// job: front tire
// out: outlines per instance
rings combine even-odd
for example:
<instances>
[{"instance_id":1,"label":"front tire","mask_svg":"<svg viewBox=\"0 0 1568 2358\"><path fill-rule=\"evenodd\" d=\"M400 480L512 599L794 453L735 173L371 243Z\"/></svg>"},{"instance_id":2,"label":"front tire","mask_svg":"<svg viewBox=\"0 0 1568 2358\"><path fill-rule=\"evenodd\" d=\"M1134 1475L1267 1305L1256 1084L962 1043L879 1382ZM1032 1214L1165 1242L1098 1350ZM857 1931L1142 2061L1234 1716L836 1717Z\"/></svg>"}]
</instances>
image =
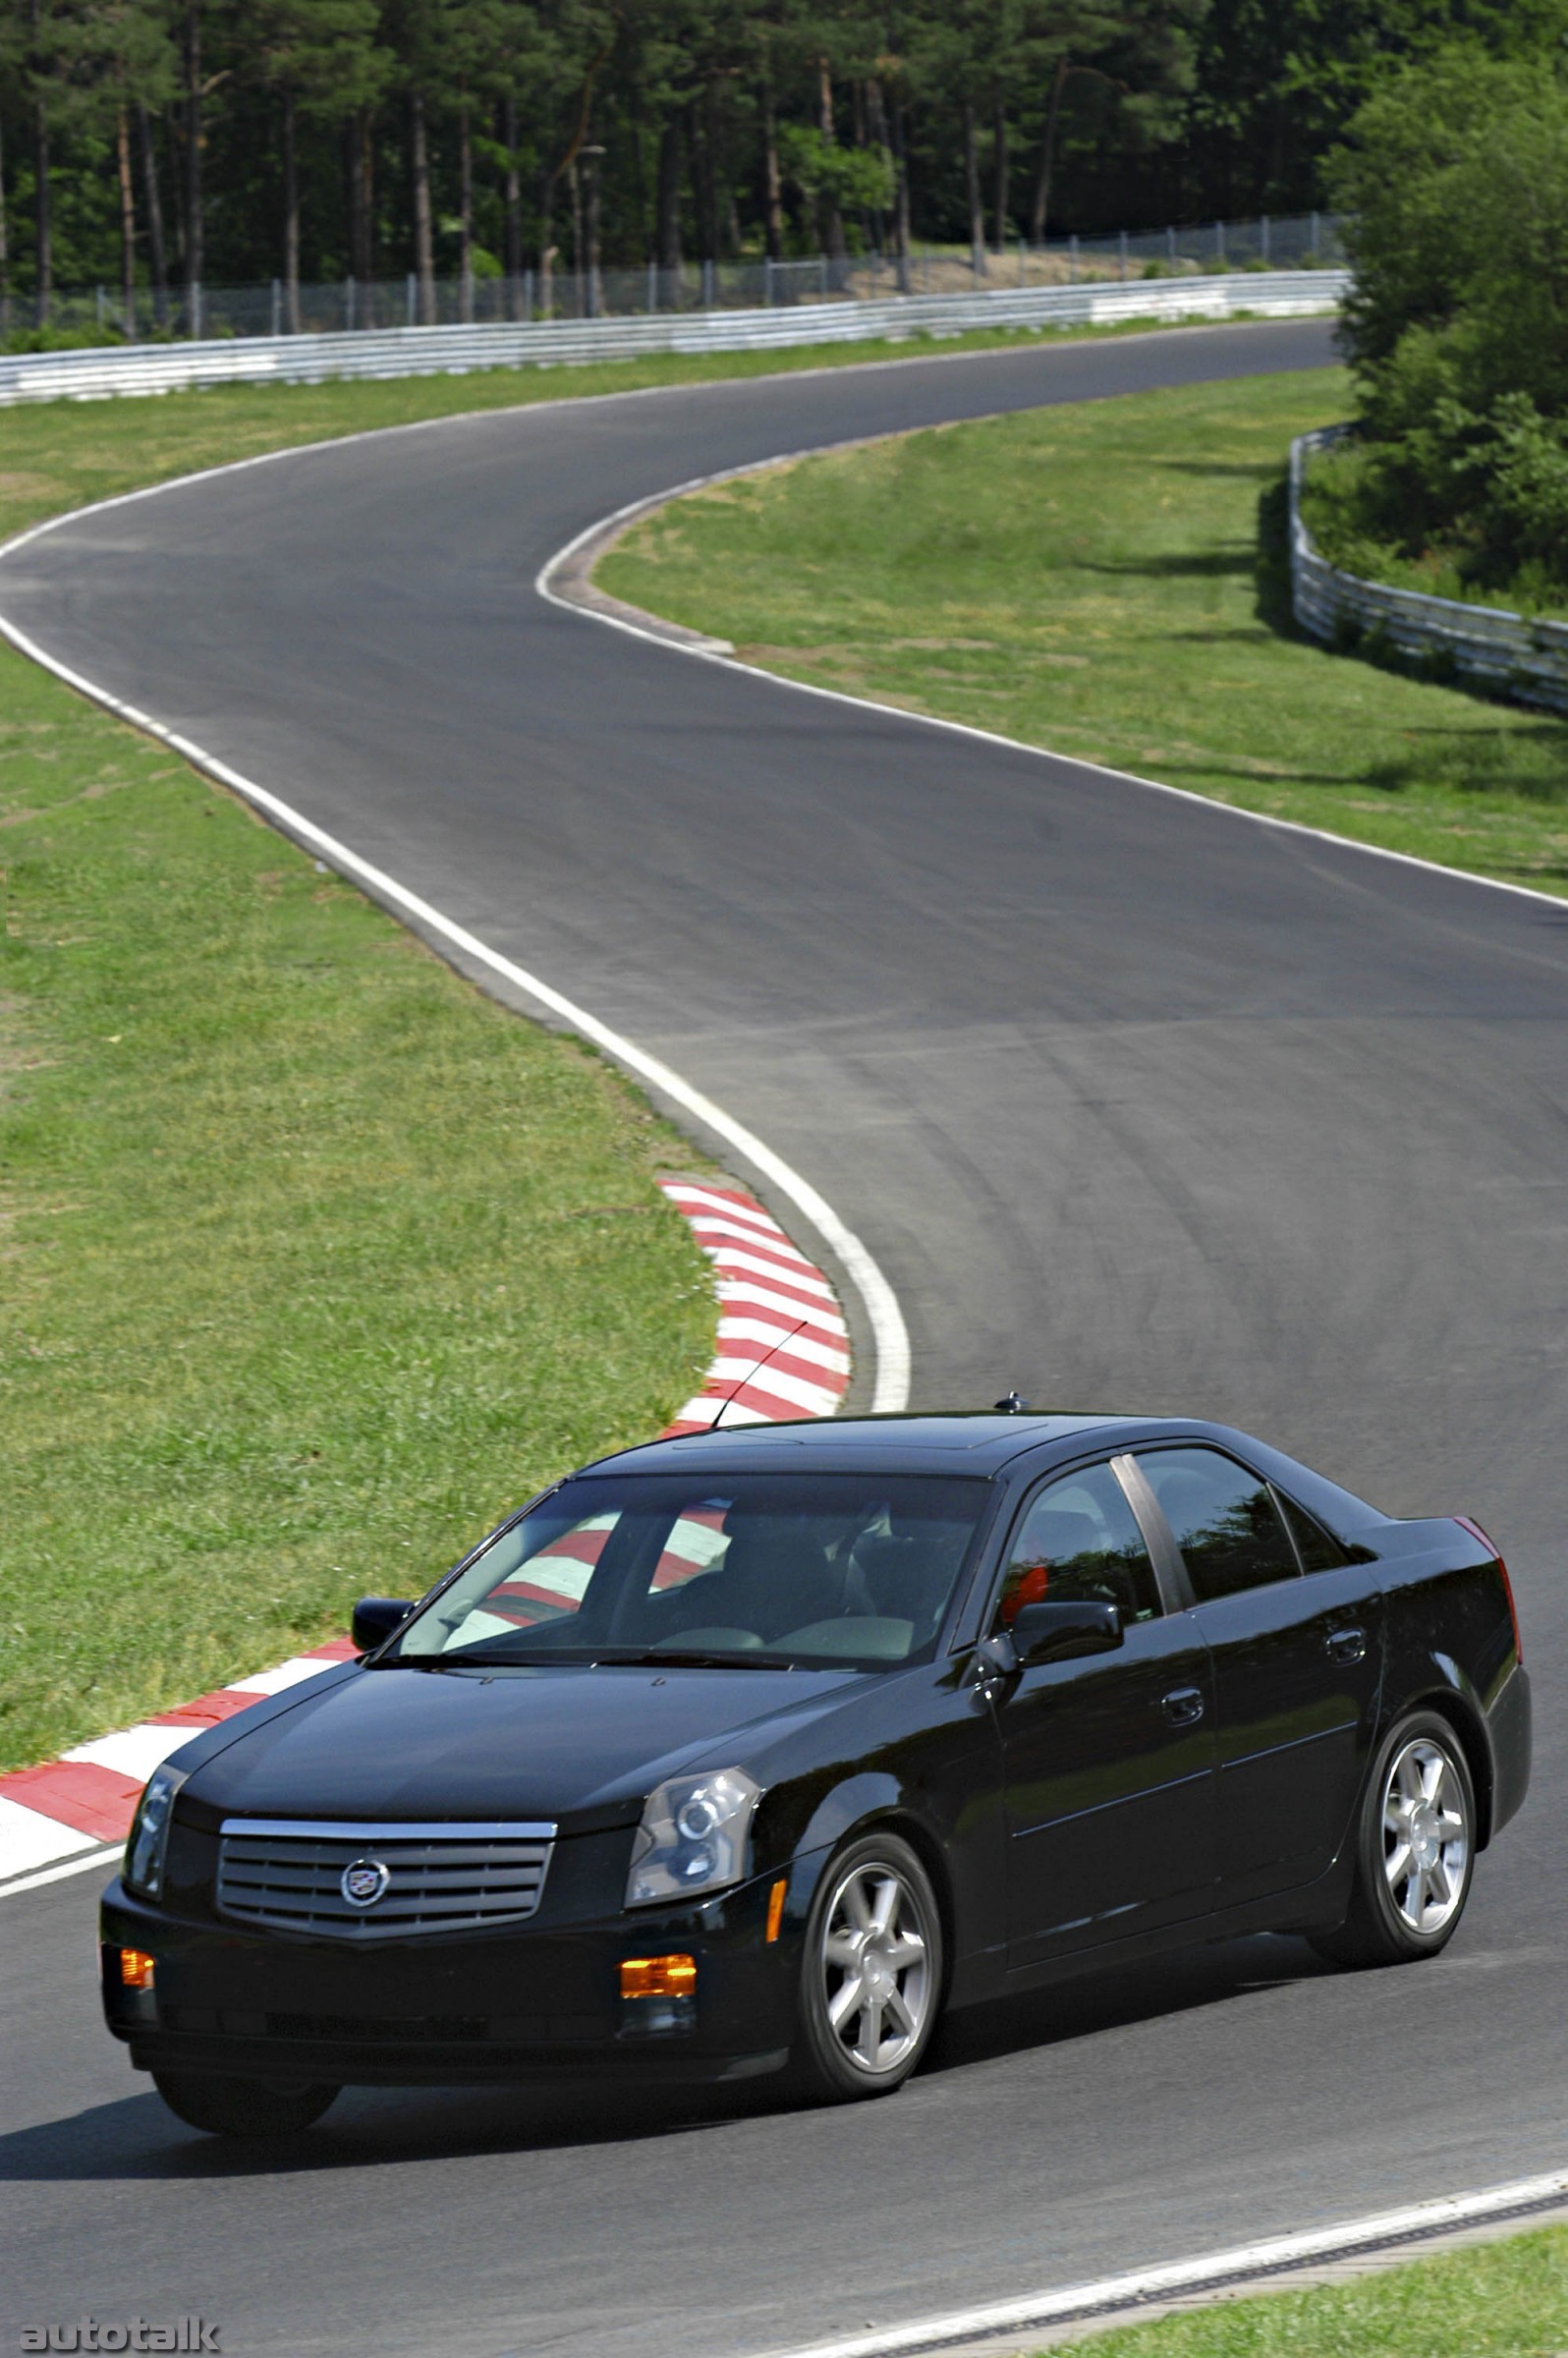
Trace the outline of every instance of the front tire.
<instances>
[{"instance_id":1,"label":"front tire","mask_svg":"<svg viewBox=\"0 0 1568 2358\"><path fill-rule=\"evenodd\" d=\"M802 1956L797 2075L810 2095L840 2103L890 2094L914 2072L930 2040L940 2010L943 1965L941 1918L929 1876L910 1845L889 1831L852 1842L831 1861L821 1881L809 1921Z\"/></svg>"},{"instance_id":2,"label":"front tire","mask_svg":"<svg viewBox=\"0 0 1568 2358\"><path fill-rule=\"evenodd\" d=\"M1339 1930L1312 1937L1312 1945L1332 1964L1372 1967L1415 1961L1440 1953L1457 1929L1469 1895L1474 1866L1477 1818L1473 1781L1462 1746L1451 1724L1438 1713L1418 1711L1399 1721L1381 1744L1362 1800L1358 1825L1356 1874L1349 1914Z\"/></svg>"},{"instance_id":3,"label":"front tire","mask_svg":"<svg viewBox=\"0 0 1568 2358\"><path fill-rule=\"evenodd\" d=\"M254 2138L278 2137L301 2133L319 2119L340 2093L338 2085L303 2083L274 2084L228 2076L153 2072L154 2083L165 2104L186 2124L214 2135Z\"/></svg>"}]
</instances>

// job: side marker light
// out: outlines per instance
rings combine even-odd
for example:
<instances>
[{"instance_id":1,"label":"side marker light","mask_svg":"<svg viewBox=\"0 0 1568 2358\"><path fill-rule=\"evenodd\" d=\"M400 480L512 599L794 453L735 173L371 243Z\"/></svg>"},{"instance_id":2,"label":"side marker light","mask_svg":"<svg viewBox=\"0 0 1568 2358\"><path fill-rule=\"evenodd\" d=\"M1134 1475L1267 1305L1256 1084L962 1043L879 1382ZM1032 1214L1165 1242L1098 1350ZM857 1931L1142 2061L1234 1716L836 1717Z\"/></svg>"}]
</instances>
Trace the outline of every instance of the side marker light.
<instances>
[{"instance_id":1,"label":"side marker light","mask_svg":"<svg viewBox=\"0 0 1568 2358\"><path fill-rule=\"evenodd\" d=\"M675 1953L657 1957L624 1959L620 1966L620 1993L623 1999L665 1997L690 1997L695 1994L697 1970L695 1957L686 1953Z\"/></svg>"},{"instance_id":2,"label":"side marker light","mask_svg":"<svg viewBox=\"0 0 1568 2358\"><path fill-rule=\"evenodd\" d=\"M140 1991L150 1991L154 1988L155 1960L152 1954L134 1948L120 1949L120 1979L123 1987Z\"/></svg>"},{"instance_id":3,"label":"side marker light","mask_svg":"<svg viewBox=\"0 0 1568 2358\"><path fill-rule=\"evenodd\" d=\"M773 1944L779 1939L788 1880L781 1878L774 1882L769 1893L766 1920L765 1940L767 1944Z\"/></svg>"}]
</instances>

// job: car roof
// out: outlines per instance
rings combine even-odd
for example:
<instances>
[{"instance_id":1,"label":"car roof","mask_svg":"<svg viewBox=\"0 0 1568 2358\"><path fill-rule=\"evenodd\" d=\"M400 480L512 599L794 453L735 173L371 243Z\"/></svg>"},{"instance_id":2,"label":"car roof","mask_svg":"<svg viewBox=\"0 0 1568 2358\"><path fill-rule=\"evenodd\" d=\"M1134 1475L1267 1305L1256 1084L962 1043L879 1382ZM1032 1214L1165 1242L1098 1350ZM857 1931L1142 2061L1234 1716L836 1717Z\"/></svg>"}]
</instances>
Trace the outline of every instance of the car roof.
<instances>
[{"instance_id":1,"label":"car roof","mask_svg":"<svg viewBox=\"0 0 1568 2358\"><path fill-rule=\"evenodd\" d=\"M1379 1509L1269 1444L1221 1422L1156 1413L984 1411L916 1412L762 1425L735 1425L657 1439L611 1455L579 1469L579 1474L733 1476L790 1471L882 1475L924 1473L986 1479L1034 1479L1097 1448L1112 1451L1160 1443L1203 1442L1240 1455L1345 1540L1353 1534L1365 1541L1391 1520Z\"/></svg>"},{"instance_id":2,"label":"car roof","mask_svg":"<svg viewBox=\"0 0 1568 2358\"><path fill-rule=\"evenodd\" d=\"M919 1412L766 1425L736 1425L664 1438L614 1454L582 1469L583 1473L647 1473L821 1471L923 1472L990 1477L1016 1459L1094 1434L1111 1440L1146 1436L1152 1429L1170 1430L1171 1421L1101 1413L962 1411L947 1413ZM1183 1420L1179 1430L1194 1432L1201 1428Z\"/></svg>"}]
</instances>

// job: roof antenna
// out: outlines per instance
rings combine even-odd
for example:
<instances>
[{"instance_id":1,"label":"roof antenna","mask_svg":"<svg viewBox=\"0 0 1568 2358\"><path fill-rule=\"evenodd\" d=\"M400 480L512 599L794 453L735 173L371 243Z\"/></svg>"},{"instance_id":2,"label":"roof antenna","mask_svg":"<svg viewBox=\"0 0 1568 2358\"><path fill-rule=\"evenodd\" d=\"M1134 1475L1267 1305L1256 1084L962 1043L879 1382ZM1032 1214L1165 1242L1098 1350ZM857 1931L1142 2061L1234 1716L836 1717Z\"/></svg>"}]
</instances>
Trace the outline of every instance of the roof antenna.
<instances>
[{"instance_id":1,"label":"roof antenna","mask_svg":"<svg viewBox=\"0 0 1568 2358\"><path fill-rule=\"evenodd\" d=\"M1010 1390L1006 1396L993 1404L995 1411L1002 1414L1014 1414L1029 1413L1030 1403L1015 1390Z\"/></svg>"},{"instance_id":2,"label":"roof antenna","mask_svg":"<svg viewBox=\"0 0 1568 2358\"><path fill-rule=\"evenodd\" d=\"M740 1388L753 1380L777 1353L807 1325L808 1319L804 1318L789 1333L781 1337L770 1349L732 1389L723 1399L717 1413L707 1431L716 1431L723 1415L732 1404Z\"/></svg>"}]
</instances>

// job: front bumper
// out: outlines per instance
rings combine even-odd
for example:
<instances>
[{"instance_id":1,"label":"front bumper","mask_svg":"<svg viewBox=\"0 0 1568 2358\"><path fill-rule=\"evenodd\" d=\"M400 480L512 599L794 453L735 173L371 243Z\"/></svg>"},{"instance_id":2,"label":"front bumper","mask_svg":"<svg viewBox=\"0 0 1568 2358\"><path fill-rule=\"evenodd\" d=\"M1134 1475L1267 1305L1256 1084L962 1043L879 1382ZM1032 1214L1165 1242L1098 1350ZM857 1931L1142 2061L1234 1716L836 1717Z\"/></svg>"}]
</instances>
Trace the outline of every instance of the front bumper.
<instances>
[{"instance_id":1,"label":"front bumper","mask_svg":"<svg viewBox=\"0 0 1568 2358\"><path fill-rule=\"evenodd\" d=\"M685 1909L624 1913L589 1923L514 1925L448 1937L421 1935L361 1946L187 1917L138 1899L116 1880L101 1907L102 1994L107 2024L140 2069L349 2084L442 2084L505 2082L598 2074L637 2079L723 2080L779 2069L794 2040L797 1980L806 1892L798 1862L777 1938L766 1939L770 1875ZM695 1956L698 1988L690 2002L620 1997L622 1960L673 1952ZM151 1990L126 1989L119 1973L121 1949L141 1950L156 1960Z\"/></svg>"}]
</instances>

